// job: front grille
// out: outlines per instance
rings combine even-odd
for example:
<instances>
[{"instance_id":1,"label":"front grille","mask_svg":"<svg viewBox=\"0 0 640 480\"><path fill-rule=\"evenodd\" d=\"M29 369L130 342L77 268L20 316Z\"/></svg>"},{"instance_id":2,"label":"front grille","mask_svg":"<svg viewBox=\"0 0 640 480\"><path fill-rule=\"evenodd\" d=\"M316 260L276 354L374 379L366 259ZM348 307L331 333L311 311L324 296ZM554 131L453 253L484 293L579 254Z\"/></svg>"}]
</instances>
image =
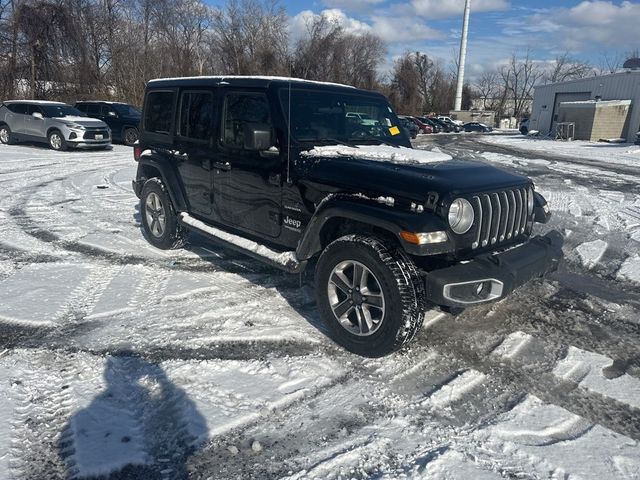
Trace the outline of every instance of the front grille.
<instances>
[{"instance_id":1,"label":"front grille","mask_svg":"<svg viewBox=\"0 0 640 480\"><path fill-rule=\"evenodd\" d=\"M87 128L83 136L83 139L90 140L95 140L95 135L99 134L103 136L102 138L103 140L107 140L109 138L109 134L108 130L104 129L97 129Z\"/></svg>"},{"instance_id":2,"label":"front grille","mask_svg":"<svg viewBox=\"0 0 640 480\"><path fill-rule=\"evenodd\" d=\"M479 195L472 197L472 203L478 228L471 248L475 249L508 241L526 232L528 222L531 218L532 212L528 212L527 204L533 196L533 189L529 187L520 188Z\"/></svg>"}]
</instances>

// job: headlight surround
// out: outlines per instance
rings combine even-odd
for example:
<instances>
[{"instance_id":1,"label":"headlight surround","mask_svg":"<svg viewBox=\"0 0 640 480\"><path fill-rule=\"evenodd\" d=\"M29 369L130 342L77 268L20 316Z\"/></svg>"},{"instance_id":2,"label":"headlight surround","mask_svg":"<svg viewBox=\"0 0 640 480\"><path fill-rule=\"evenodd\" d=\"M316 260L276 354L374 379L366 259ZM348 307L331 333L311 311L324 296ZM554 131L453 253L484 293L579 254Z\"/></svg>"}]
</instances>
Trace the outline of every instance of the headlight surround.
<instances>
[{"instance_id":1,"label":"headlight surround","mask_svg":"<svg viewBox=\"0 0 640 480\"><path fill-rule=\"evenodd\" d=\"M474 220L474 213L472 205L468 200L461 198L457 198L450 204L448 215L448 221L450 226L454 233L461 235L467 233L472 227Z\"/></svg>"}]
</instances>

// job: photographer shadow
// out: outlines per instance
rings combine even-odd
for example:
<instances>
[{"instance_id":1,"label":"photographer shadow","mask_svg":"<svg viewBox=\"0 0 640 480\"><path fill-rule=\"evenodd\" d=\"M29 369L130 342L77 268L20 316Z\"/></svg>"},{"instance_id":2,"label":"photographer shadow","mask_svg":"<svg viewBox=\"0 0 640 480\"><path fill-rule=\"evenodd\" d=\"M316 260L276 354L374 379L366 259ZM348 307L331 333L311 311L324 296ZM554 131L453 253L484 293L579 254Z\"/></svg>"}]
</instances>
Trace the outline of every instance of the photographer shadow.
<instances>
[{"instance_id":1,"label":"photographer shadow","mask_svg":"<svg viewBox=\"0 0 640 480\"><path fill-rule=\"evenodd\" d=\"M65 466L68 478L154 479L170 478L177 480L188 478L187 460L208 437L206 421L197 409L195 404L182 389L174 385L160 366L145 360L126 350L107 359L104 374L106 389L91 401L89 405L75 413L61 432L58 443L58 453ZM82 385L76 388L82 399Z\"/></svg>"}]
</instances>

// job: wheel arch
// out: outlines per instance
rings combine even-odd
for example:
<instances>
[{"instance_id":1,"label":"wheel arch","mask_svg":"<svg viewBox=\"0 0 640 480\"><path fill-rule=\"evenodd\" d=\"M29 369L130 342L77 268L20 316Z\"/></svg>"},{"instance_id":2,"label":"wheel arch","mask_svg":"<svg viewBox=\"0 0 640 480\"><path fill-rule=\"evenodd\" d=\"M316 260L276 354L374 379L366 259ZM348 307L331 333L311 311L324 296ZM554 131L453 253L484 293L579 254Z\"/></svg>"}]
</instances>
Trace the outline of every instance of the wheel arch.
<instances>
[{"instance_id":1,"label":"wheel arch","mask_svg":"<svg viewBox=\"0 0 640 480\"><path fill-rule=\"evenodd\" d=\"M187 211L187 206L186 199L182 187L172 166L158 157L150 156L144 156L139 159L136 181L142 184L147 180L155 177L160 178L166 188L170 198L176 211Z\"/></svg>"},{"instance_id":2,"label":"wheel arch","mask_svg":"<svg viewBox=\"0 0 640 480\"><path fill-rule=\"evenodd\" d=\"M432 214L417 214L391 207L370 199L349 195L336 195L321 202L305 229L297 247L297 255L300 260L307 260L323 250L331 241L344 235L355 233L373 233L378 236L393 240L398 244L408 253L415 253L416 247L409 244L400 237L400 232L406 230L414 232L439 230L443 229L441 221Z\"/></svg>"}]
</instances>

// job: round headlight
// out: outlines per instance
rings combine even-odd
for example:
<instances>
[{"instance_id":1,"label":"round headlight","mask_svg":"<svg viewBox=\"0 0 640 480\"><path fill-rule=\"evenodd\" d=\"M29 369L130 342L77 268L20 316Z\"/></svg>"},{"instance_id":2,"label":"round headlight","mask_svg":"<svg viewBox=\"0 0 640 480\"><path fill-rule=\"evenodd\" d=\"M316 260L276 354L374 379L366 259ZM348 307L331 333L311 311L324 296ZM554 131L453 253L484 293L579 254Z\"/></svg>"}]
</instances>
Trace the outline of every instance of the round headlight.
<instances>
[{"instance_id":1,"label":"round headlight","mask_svg":"<svg viewBox=\"0 0 640 480\"><path fill-rule=\"evenodd\" d=\"M528 212L529 214L533 213L534 205L534 189L530 187L528 194L528 199L527 204Z\"/></svg>"},{"instance_id":2,"label":"round headlight","mask_svg":"<svg viewBox=\"0 0 640 480\"><path fill-rule=\"evenodd\" d=\"M474 213L473 208L470 202L462 198L458 198L452 202L449 208L448 219L451 229L457 234L463 234L469 231L473 224L474 218Z\"/></svg>"}]
</instances>

